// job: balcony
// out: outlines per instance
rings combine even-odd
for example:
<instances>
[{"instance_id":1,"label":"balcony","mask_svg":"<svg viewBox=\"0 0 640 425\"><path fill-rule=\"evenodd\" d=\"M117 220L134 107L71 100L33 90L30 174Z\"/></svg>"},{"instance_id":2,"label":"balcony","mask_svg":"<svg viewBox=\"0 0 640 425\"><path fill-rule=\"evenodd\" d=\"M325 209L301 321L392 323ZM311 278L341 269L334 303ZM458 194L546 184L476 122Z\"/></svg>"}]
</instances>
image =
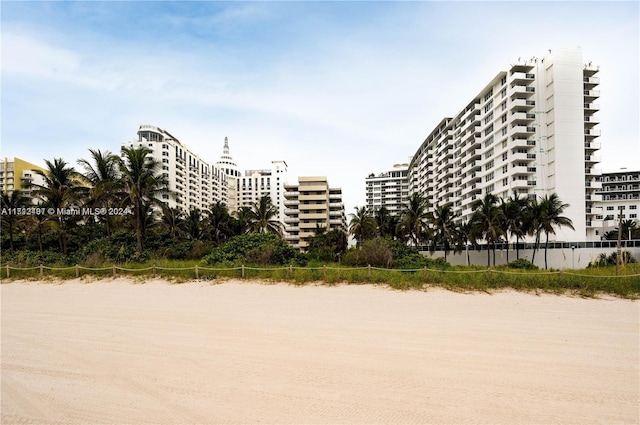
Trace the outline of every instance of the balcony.
<instances>
[{"instance_id":1,"label":"balcony","mask_svg":"<svg viewBox=\"0 0 640 425\"><path fill-rule=\"evenodd\" d=\"M585 142L585 150L588 151L600 150L601 148L601 143L599 142Z\"/></svg>"},{"instance_id":2,"label":"balcony","mask_svg":"<svg viewBox=\"0 0 640 425\"><path fill-rule=\"evenodd\" d=\"M585 116L584 119L584 124L587 126L592 126L597 124L601 122L600 121L598 117L590 116Z\"/></svg>"},{"instance_id":3,"label":"balcony","mask_svg":"<svg viewBox=\"0 0 640 425\"><path fill-rule=\"evenodd\" d=\"M600 97L600 91L598 90L584 90L583 93L585 99L595 99L599 97Z\"/></svg>"},{"instance_id":4,"label":"balcony","mask_svg":"<svg viewBox=\"0 0 640 425\"><path fill-rule=\"evenodd\" d=\"M599 84L600 84L600 79L597 77L585 77L584 76L583 81L585 88L589 88L590 89L594 87Z\"/></svg>"},{"instance_id":5,"label":"balcony","mask_svg":"<svg viewBox=\"0 0 640 425\"><path fill-rule=\"evenodd\" d=\"M330 225L342 225L344 224L343 220L339 219L330 219L329 221Z\"/></svg>"},{"instance_id":6,"label":"balcony","mask_svg":"<svg viewBox=\"0 0 640 425\"><path fill-rule=\"evenodd\" d=\"M583 106L584 106L585 112L595 112L600 110L600 105L597 103L590 102L586 102Z\"/></svg>"},{"instance_id":7,"label":"balcony","mask_svg":"<svg viewBox=\"0 0 640 425\"><path fill-rule=\"evenodd\" d=\"M601 161L601 157L596 155L585 155L585 162L590 163L600 163Z\"/></svg>"},{"instance_id":8,"label":"balcony","mask_svg":"<svg viewBox=\"0 0 640 425\"><path fill-rule=\"evenodd\" d=\"M598 129L585 129L585 136L588 136L597 137L601 135L601 131Z\"/></svg>"},{"instance_id":9,"label":"balcony","mask_svg":"<svg viewBox=\"0 0 640 425\"><path fill-rule=\"evenodd\" d=\"M300 209L293 209L285 208L284 211L284 213L288 215L299 214Z\"/></svg>"},{"instance_id":10,"label":"balcony","mask_svg":"<svg viewBox=\"0 0 640 425\"><path fill-rule=\"evenodd\" d=\"M299 204L299 200L295 199L296 200L289 199L285 199L284 204L286 206L298 206Z\"/></svg>"},{"instance_id":11,"label":"balcony","mask_svg":"<svg viewBox=\"0 0 640 425\"><path fill-rule=\"evenodd\" d=\"M535 127L517 125L510 128L510 133L515 136L518 135L524 135L528 137L529 136L535 134Z\"/></svg>"},{"instance_id":12,"label":"balcony","mask_svg":"<svg viewBox=\"0 0 640 425\"><path fill-rule=\"evenodd\" d=\"M534 81L535 75L531 73L517 72L515 72L511 74L512 83L513 82L520 85L525 85L529 83Z\"/></svg>"}]
</instances>

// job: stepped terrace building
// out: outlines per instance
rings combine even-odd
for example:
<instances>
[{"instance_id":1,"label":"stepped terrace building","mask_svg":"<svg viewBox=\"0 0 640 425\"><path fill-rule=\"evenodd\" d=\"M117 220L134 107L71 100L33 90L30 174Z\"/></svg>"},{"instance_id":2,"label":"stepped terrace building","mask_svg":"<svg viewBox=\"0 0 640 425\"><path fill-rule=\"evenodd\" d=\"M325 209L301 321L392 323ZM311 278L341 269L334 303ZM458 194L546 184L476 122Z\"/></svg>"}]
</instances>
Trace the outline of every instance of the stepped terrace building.
<instances>
[{"instance_id":1,"label":"stepped terrace building","mask_svg":"<svg viewBox=\"0 0 640 425\"><path fill-rule=\"evenodd\" d=\"M426 196L431 205L453 203L454 211L465 221L471 217L473 203L489 192L505 199L515 193L530 198L556 193L562 201L570 205L564 212L573 222L575 231L565 227L558 229L554 239L561 241L597 240L596 230L602 227L602 221L596 218L596 191L601 188L598 151L600 147L597 115L599 92L598 68L589 63L584 65L581 48L551 50L543 59L518 60L505 71L498 72L454 117L442 119L419 147L409 165L409 188L411 193L419 192Z\"/></svg>"},{"instance_id":2,"label":"stepped terrace building","mask_svg":"<svg viewBox=\"0 0 640 425\"><path fill-rule=\"evenodd\" d=\"M214 165L203 160L196 154L189 150L179 140L163 129L150 125L141 125L137 134L139 139L124 144L125 146L134 147L144 146L152 150L151 154L161 165L161 171L169 182L169 194L162 195L162 200L173 208L179 208L186 211L193 209L208 209L211 204L217 201L227 202L227 175Z\"/></svg>"},{"instance_id":3,"label":"stepped terrace building","mask_svg":"<svg viewBox=\"0 0 640 425\"><path fill-rule=\"evenodd\" d=\"M309 241L316 233L317 226L327 230L338 229L347 231L346 217L342 200L342 190L338 188L330 188L326 177L309 176L307 177L298 177L298 184L284 184L285 210L285 240L294 247L306 251L309 245Z\"/></svg>"},{"instance_id":4,"label":"stepped terrace building","mask_svg":"<svg viewBox=\"0 0 640 425\"><path fill-rule=\"evenodd\" d=\"M31 184L44 185L45 181L43 176L36 171L45 172L45 169L37 165L30 163L19 158L15 158L11 161L6 157L4 161L0 161L0 191L9 195L15 190L21 190L25 196L31 196L31 191L29 187Z\"/></svg>"}]
</instances>

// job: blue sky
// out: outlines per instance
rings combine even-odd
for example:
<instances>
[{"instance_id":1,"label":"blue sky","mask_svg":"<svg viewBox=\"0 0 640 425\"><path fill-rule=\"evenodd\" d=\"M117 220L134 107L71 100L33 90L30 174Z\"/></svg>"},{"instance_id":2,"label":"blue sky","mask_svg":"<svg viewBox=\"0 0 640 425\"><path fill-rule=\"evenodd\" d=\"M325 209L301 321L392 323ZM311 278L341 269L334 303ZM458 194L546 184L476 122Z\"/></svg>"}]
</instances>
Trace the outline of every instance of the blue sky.
<instances>
[{"instance_id":1,"label":"blue sky","mask_svg":"<svg viewBox=\"0 0 640 425\"><path fill-rule=\"evenodd\" d=\"M441 118L455 115L497 74L519 58L543 57L547 49L581 46L585 61L600 65L602 169L640 168L639 107L639 3L635 2L125 2L1 2L1 157L19 157L38 164L58 156L75 165L78 158L88 158L88 148L119 151L121 143L134 139L139 124L151 124L166 129L204 159L213 163L220 157L225 136L229 137L231 153L241 169L269 168L271 160L286 160L291 181L302 175L326 175L333 186L342 186L348 214L364 202L364 179L369 173L387 171L395 163L406 162Z\"/></svg>"}]
</instances>

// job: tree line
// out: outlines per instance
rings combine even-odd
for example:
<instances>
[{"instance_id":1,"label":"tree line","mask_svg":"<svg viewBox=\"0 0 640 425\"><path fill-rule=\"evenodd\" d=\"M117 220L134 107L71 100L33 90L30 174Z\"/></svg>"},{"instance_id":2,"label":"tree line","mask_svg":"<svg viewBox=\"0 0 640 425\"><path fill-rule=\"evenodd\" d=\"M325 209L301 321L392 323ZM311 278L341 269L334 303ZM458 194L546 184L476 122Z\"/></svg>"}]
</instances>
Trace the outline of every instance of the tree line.
<instances>
[{"instance_id":1,"label":"tree line","mask_svg":"<svg viewBox=\"0 0 640 425\"><path fill-rule=\"evenodd\" d=\"M250 206L242 206L231 214L224 202L216 201L204 209L193 208L188 211L169 207L163 195L172 196L158 161L151 156L149 147L122 147L120 155L105 151L89 149L90 158L77 160L79 169L60 158L45 162L45 172L39 172L44 183L25 188L31 192L30 198L21 190L1 194L2 220L2 248L13 252L16 248L38 251L57 251L64 255L83 248L87 249L101 241L122 251L133 244L137 256L146 250L176 250L179 243L187 243L188 247L200 246L201 254L238 236L250 233L269 233L283 237L282 224L277 220L278 209L267 195ZM391 214L384 206L371 213L366 207L355 207L355 213L350 214L349 233L356 240L356 250L365 242L378 237L414 246L428 245L432 249L443 249L446 258L450 251L461 252L470 244L488 243L487 266L491 265L491 251L495 265L495 244L516 239L516 258L519 259L519 242L527 236L533 237L535 244L532 262L543 240L546 268L548 237L562 226L573 228L572 220L562 215L568 206L555 193L539 198L522 198L515 194L506 200L489 193L472 204L473 213L468 221L463 221L455 214L451 203L431 206L420 193L414 193L407 200L400 215ZM318 228L308 247L319 259L338 260L347 250L347 236L343 231ZM123 208L126 214L105 214L77 215L58 212L75 208L85 208L104 211L115 207ZM622 223L622 238L638 238L640 230L631 219ZM33 206L52 213L22 215L9 213ZM604 235L610 239L618 239L618 228Z\"/></svg>"},{"instance_id":2,"label":"tree line","mask_svg":"<svg viewBox=\"0 0 640 425\"><path fill-rule=\"evenodd\" d=\"M355 207L356 212L351 214L349 230L360 246L364 241L377 237L399 239L415 246L424 245L443 250L446 258L449 251L462 252L469 244L476 245L482 242L488 244L487 255L487 266L491 266L491 252L495 266L495 245L516 238L516 259L519 259L519 242L527 236L534 237L535 245L532 263L543 239L545 268L547 268L547 247L550 235L554 234L559 227L573 228L572 220L562 214L569 205L561 201L557 194L553 193L539 198L523 198L515 194L506 200L489 193L471 205L473 211L469 220L461 220L454 212L452 203L437 204L431 209L427 200L419 193L414 193L409 198L400 214L392 215L384 206L372 212L365 207ZM507 263L509 254L507 249Z\"/></svg>"}]
</instances>

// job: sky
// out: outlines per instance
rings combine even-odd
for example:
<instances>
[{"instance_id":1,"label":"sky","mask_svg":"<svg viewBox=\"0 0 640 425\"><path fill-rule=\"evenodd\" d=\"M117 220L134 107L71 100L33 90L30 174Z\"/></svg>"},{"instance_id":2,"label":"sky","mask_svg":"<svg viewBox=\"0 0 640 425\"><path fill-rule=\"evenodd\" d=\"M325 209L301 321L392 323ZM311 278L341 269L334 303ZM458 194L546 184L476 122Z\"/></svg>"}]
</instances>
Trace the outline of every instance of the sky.
<instances>
[{"instance_id":1,"label":"sky","mask_svg":"<svg viewBox=\"0 0 640 425\"><path fill-rule=\"evenodd\" d=\"M639 106L640 9L637 2L449 2L443 1L381 2L279 2L145 1L23 2L1 1L1 157L17 157L39 165L59 156L76 167L78 158L89 158L88 148L119 152L122 143L135 139L139 124L163 127L204 160L213 163L221 157L225 136L229 139L230 153L241 170L270 168L272 159L287 161L291 183L299 176L327 175L331 187L342 187L347 215L365 203L365 178L409 161L424 139L443 118L455 116L496 74L521 58L543 57L548 49L581 46L584 60L600 67L601 170L640 169Z\"/></svg>"}]
</instances>

